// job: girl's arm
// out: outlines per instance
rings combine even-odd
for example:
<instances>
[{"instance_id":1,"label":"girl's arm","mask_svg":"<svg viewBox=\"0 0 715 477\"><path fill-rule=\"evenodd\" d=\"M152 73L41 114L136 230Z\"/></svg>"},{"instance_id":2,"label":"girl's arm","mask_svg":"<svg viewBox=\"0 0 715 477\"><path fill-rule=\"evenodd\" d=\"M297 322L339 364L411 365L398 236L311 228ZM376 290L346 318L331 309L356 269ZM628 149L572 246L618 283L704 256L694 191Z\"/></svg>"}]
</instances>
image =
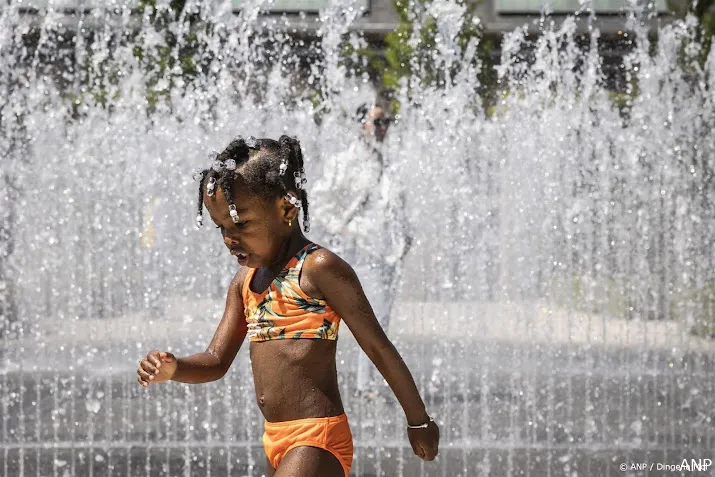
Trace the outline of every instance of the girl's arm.
<instances>
[{"instance_id":1,"label":"girl's arm","mask_svg":"<svg viewBox=\"0 0 715 477\"><path fill-rule=\"evenodd\" d=\"M433 461L438 454L439 428L429 417L414 381L406 365L393 345L386 336L375 316L353 269L336 255L325 249L320 249L309 256L303 269L303 274L318 290L330 306L349 326L358 343L375 365L390 386L405 412L408 425L419 427L408 430L407 434L414 453L424 460Z\"/></svg>"},{"instance_id":2,"label":"girl's arm","mask_svg":"<svg viewBox=\"0 0 715 477\"><path fill-rule=\"evenodd\" d=\"M229 287L224 314L211 342L205 352L177 359L177 369L170 380L187 383L203 383L221 379L229 369L243 342L247 333L247 324L245 319L242 295L242 288L247 269L243 266L235 275Z\"/></svg>"},{"instance_id":3,"label":"girl's arm","mask_svg":"<svg viewBox=\"0 0 715 477\"><path fill-rule=\"evenodd\" d=\"M386 335L378 322L361 286L358 278L352 268L338 256L326 249L319 249L305 260L309 266L303 268L303 272L310 281L321 293L330 307L345 321L360 346L375 365L387 382L403 408L409 425L420 425L426 423L429 419L425 406L410 372L400 355Z\"/></svg>"}]
</instances>

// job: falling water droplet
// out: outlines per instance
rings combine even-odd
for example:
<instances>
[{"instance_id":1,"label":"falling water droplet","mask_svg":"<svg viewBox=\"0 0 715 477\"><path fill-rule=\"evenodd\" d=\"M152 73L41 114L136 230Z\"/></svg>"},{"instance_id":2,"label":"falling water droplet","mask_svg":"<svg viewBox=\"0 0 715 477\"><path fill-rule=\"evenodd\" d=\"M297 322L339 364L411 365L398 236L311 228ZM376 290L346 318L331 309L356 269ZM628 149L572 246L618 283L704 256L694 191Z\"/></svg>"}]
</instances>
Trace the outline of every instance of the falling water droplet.
<instances>
[{"instance_id":1,"label":"falling water droplet","mask_svg":"<svg viewBox=\"0 0 715 477\"><path fill-rule=\"evenodd\" d=\"M87 410L94 413L98 413L101 407L101 403L98 400L94 399L89 399L85 402L86 408Z\"/></svg>"}]
</instances>

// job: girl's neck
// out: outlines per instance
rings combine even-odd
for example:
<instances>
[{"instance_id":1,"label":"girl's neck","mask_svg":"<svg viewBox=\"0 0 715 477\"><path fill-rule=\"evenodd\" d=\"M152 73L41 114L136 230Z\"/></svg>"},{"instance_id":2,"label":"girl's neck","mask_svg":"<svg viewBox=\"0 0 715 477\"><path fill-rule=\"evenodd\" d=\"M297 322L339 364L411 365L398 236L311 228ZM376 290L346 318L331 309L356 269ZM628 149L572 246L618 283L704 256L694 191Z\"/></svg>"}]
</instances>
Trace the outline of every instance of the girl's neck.
<instances>
[{"instance_id":1,"label":"girl's neck","mask_svg":"<svg viewBox=\"0 0 715 477\"><path fill-rule=\"evenodd\" d=\"M285 266L288 261L298 253L298 251L305 247L310 241L305 237L300 229L300 226L296 224L289 235L284 240L280 248L276 258L267 268L274 274L279 273Z\"/></svg>"}]
</instances>

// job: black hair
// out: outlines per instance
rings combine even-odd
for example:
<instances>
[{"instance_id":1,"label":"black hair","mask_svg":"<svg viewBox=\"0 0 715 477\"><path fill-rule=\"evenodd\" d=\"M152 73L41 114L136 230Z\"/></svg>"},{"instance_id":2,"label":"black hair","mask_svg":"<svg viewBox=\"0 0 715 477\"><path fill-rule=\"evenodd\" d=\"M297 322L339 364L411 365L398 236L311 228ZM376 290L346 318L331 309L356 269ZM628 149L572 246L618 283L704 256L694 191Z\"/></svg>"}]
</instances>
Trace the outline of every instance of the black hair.
<instances>
[{"instance_id":1,"label":"black hair","mask_svg":"<svg viewBox=\"0 0 715 477\"><path fill-rule=\"evenodd\" d=\"M220 153L214 159L213 164L200 172L200 179L198 195L198 217L203 215L203 194L206 186L212 178L222 190L229 205L233 205L232 189L236 178L240 176L247 185L249 191L268 200L285 196L290 191L296 193L301 202L303 213L303 227L306 233L309 229L308 200L302 182L300 187L296 187L296 176L302 180L304 176L304 162L300 142L295 138L284 135L277 141L270 139L256 139L252 137L247 140L240 136L235 139ZM287 164L285 172L281 175L281 164ZM231 161L235 161L235 168L227 168Z\"/></svg>"},{"instance_id":2,"label":"black hair","mask_svg":"<svg viewBox=\"0 0 715 477\"><path fill-rule=\"evenodd\" d=\"M359 123L364 123L366 120L369 110L367 103L363 103L356 109L355 116L355 120Z\"/></svg>"},{"instance_id":3,"label":"black hair","mask_svg":"<svg viewBox=\"0 0 715 477\"><path fill-rule=\"evenodd\" d=\"M385 105L385 106L379 103L374 104L372 107L369 107L367 103L362 103L356 110L354 116L355 121L361 124L363 124L367 121L368 113L372 110L376 108L381 108L387 117L388 115L389 107Z\"/></svg>"}]
</instances>

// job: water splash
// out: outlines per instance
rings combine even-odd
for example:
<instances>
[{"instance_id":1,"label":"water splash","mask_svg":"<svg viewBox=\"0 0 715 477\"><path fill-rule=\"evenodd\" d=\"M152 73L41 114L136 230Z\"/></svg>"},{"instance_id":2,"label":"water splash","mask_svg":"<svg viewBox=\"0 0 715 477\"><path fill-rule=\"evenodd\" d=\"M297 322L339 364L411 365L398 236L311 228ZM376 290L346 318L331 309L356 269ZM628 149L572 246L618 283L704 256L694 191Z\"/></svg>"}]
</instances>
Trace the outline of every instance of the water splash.
<instances>
[{"instance_id":1,"label":"water splash","mask_svg":"<svg viewBox=\"0 0 715 477\"><path fill-rule=\"evenodd\" d=\"M632 18L633 50L622 60L629 96L619 110L605 86L597 30L586 50L577 46L575 21L543 22L544 31L534 40L521 28L504 38L498 76L504 92L491 116L474 92L479 88L476 39L463 47L454 38L462 6L442 0L411 13L420 27L436 16L439 41L428 72L417 60L396 95L402 109L385 145L394 185L405 189L407 218L415 235L389 333L406 357L424 396L443 427L443 457L433 468L417 463L406 444L400 411L382 384L377 402L363 402L349 397L357 347L347 334L339 353L343 390L356 435L356 475L428 475L473 475L478 472L536 475L608 468L612 459L682 458L684 437L693 452L712 448L713 347L688 332L712 316L713 189L715 53L702 63L693 18L661 28L656 46ZM78 14L76 25L63 26L65 17L51 7L32 24L14 1L0 15L2 191L0 272L3 335L2 390L2 467L4 475L119 475L198 475L229 470L259 476L263 465L260 437L261 420L254 407L246 353L242 351L227 381L198 388L175 385L143 392L132 382L136 358L155 347L181 354L205 347L221 312L221 301L235 265L209 230L193 231L195 186L190 172L238 134L276 137L285 132L299 136L306 152L309 187L325 180L324 164L357 140L359 128L350 117L356 106L375 97L357 59L340 55L346 43L356 52L367 43L351 28L360 12L355 5L337 4L321 14L319 36L313 43L288 35L285 18L260 16L261 3L249 1L237 16L225 3L193 2L165 29L121 6ZM312 216L321 221L326 197L314 197ZM422 80L435 70L444 72L442 84ZM173 67L157 68L156 57Z\"/></svg>"}]
</instances>

